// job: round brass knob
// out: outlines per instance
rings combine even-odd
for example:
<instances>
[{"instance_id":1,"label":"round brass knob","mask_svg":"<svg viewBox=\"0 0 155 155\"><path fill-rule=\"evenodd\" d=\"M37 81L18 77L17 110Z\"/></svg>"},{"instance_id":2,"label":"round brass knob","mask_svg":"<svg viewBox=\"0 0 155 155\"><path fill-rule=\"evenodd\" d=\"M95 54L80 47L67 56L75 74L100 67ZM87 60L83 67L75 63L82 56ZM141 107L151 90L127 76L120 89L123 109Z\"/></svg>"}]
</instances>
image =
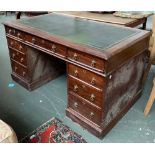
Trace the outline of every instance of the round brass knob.
<instances>
[{"instance_id":1,"label":"round brass knob","mask_svg":"<svg viewBox=\"0 0 155 155\"><path fill-rule=\"evenodd\" d=\"M17 35L18 39L19 38L21 34L19 32Z\"/></svg>"},{"instance_id":2,"label":"round brass knob","mask_svg":"<svg viewBox=\"0 0 155 155\"><path fill-rule=\"evenodd\" d=\"M77 77L78 75L78 70L75 70L74 72L74 76Z\"/></svg>"},{"instance_id":3,"label":"round brass knob","mask_svg":"<svg viewBox=\"0 0 155 155\"><path fill-rule=\"evenodd\" d=\"M10 46L13 46L14 42L12 40L10 44L12 45Z\"/></svg>"},{"instance_id":4,"label":"round brass knob","mask_svg":"<svg viewBox=\"0 0 155 155\"><path fill-rule=\"evenodd\" d=\"M35 38L32 38L32 43L34 44L36 42Z\"/></svg>"},{"instance_id":5,"label":"round brass knob","mask_svg":"<svg viewBox=\"0 0 155 155\"><path fill-rule=\"evenodd\" d=\"M15 70L16 72L18 68L15 66Z\"/></svg>"},{"instance_id":6,"label":"round brass knob","mask_svg":"<svg viewBox=\"0 0 155 155\"><path fill-rule=\"evenodd\" d=\"M93 94L91 94L90 99L92 101L96 100L95 99L95 95Z\"/></svg>"},{"instance_id":7,"label":"round brass knob","mask_svg":"<svg viewBox=\"0 0 155 155\"><path fill-rule=\"evenodd\" d=\"M24 58L22 58L21 57L20 62L23 62L24 60Z\"/></svg>"},{"instance_id":8,"label":"round brass knob","mask_svg":"<svg viewBox=\"0 0 155 155\"><path fill-rule=\"evenodd\" d=\"M42 40L42 44L45 44L45 40Z\"/></svg>"},{"instance_id":9,"label":"round brass knob","mask_svg":"<svg viewBox=\"0 0 155 155\"><path fill-rule=\"evenodd\" d=\"M96 61L94 60L92 60L91 65L93 67L95 67L96 63Z\"/></svg>"},{"instance_id":10,"label":"round brass knob","mask_svg":"<svg viewBox=\"0 0 155 155\"><path fill-rule=\"evenodd\" d=\"M95 115L94 114L93 112L90 112L90 116L91 118Z\"/></svg>"},{"instance_id":11,"label":"round brass knob","mask_svg":"<svg viewBox=\"0 0 155 155\"><path fill-rule=\"evenodd\" d=\"M76 53L73 55L73 59L76 60L78 59L78 55Z\"/></svg>"},{"instance_id":12,"label":"round brass knob","mask_svg":"<svg viewBox=\"0 0 155 155\"><path fill-rule=\"evenodd\" d=\"M91 84L94 85L96 84L96 79L93 77L91 81Z\"/></svg>"},{"instance_id":13,"label":"round brass knob","mask_svg":"<svg viewBox=\"0 0 155 155\"><path fill-rule=\"evenodd\" d=\"M21 49L23 48L20 44L19 49L19 50L23 50Z\"/></svg>"},{"instance_id":14,"label":"round brass knob","mask_svg":"<svg viewBox=\"0 0 155 155\"><path fill-rule=\"evenodd\" d=\"M75 109L76 108L78 107L78 103L76 101L74 104Z\"/></svg>"},{"instance_id":15,"label":"round brass knob","mask_svg":"<svg viewBox=\"0 0 155 155\"><path fill-rule=\"evenodd\" d=\"M26 72L23 71L23 76L25 76Z\"/></svg>"},{"instance_id":16,"label":"round brass knob","mask_svg":"<svg viewBox=\"0 0 155 155\"><path fill-rule=\"evenodd\" d=\"M77 92L78 90L78 86L76 85L74 85L74 92Z\"/></svg>"},{"instance_id":17,"label":"round brass knob","mask_svg":"<svg viewBox=\"0 0 155 155\"><path fill-rule=\"evenodd\" d=\"M12 31L10 28L9 31L10 35Z\"/></svg>"},{"instance_id":18,"label":"round brass knob","mask_svg":"<svg viewBox=\"0 0 155 155\"><path fill-rule=\"evenodd\" d=\"M13 59L15 56L14 52L12 55Z\"/></svg>"},{"instance_id":19,"label":"round brass knob","mask_svg":"<svg viewBox=\"0 0 155 155\"><path fill-rule=\"evenodd\" d=\"M52 51L55 52L56 52L56 47L54 43L52 46Z\"/></svg>"}]
</instances>

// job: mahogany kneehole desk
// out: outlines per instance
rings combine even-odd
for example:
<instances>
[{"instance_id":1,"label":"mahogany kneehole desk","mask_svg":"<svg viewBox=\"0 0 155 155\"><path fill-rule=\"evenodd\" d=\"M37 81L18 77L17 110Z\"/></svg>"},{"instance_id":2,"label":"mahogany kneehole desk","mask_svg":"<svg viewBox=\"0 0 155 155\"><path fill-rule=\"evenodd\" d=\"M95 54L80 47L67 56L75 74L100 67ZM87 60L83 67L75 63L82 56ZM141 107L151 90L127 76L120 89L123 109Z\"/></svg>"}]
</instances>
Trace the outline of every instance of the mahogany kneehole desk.
<instances>
[{"instance_id":1,"label":"mahogany kneehole desk","mask_svg":"<svg viewBox=\"0 0 155 155\"><path fill-rule=\"evenodd\" d=\"M117 122L130 108L140 96L142 91L142 81L144 70L146 66L146 60L149 56L148 47L150 33L146 31L111 25L88 20L81 19L59 14L53 13L51 14L43 15L4 23L5 27L12 69L12 78L21 85L30 91L55 78L64 73L65 69L64 61L67 65L67 81L68 103L66 111L67 116L98 137L102 138Z\"/></svg>"}]
</instances>

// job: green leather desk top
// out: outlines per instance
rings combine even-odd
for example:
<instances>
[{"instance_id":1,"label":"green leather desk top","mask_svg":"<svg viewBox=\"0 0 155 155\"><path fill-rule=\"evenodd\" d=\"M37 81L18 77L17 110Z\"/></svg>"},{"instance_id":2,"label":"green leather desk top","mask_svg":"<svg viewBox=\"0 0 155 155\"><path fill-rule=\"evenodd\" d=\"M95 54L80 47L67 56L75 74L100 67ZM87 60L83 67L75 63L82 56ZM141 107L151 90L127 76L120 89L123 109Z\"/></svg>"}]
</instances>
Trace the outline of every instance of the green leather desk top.
<instances>
[{"instance_id":1,"label":"green leather desk top","mask_svg":"<svg viewBox=\"0 0 155 155\"><path fill-rule=\"evenodd\" d=\"M134 35L139 32L140 31L138 31L134 29L128 29L124 27L120 27L114 26L107 24L103 24L103 21L102 23L89 20L84 20L79 18L75 18L63 15L53 13L51 14L50 14L39 16L32 18L24 18L18 21L18 23L22 24L22 25L35 28L43 32L46 32L52 35L66 40L77 44L80 44L92 47L101 50L103 50L112 46Z\"/></svg>"}]
</instances>

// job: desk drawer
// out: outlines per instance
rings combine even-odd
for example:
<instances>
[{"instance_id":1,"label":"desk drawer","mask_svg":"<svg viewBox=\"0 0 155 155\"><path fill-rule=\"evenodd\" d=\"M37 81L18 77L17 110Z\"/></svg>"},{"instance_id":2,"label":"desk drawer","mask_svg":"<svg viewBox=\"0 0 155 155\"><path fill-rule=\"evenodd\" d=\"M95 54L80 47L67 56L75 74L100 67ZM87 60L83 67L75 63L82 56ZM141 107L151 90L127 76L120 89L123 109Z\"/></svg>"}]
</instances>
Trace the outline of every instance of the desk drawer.
<instances>
[{"instance_id":1,"label":"desk drawer","mask_svg":"<svg viewBox=\"0 0 155 155\"><path fill-rule=\"evenodd\" d=\"M8 51L10 51L10 55L11 59L12 59L24 65L24 66L28 66L27 65L26 55L19 52L15 50L11 49Z\"/></svg>"},{"instance_id":2,"label":"desk drawer","mask_svg":"<svg viewBox=\"0 0 155 155\"><path fill-rule=\"evenodd\" d=\"M86 82L91 85L101 89L103 89L103 88L105 84L104 77L98 75L90 71L77 66L72 64L68 64L68 71L69 75L71 75L81 80Z\"/></svg>"},{"instance_id":3,"label":"desk drawer","mask_svg":"<svg viewBox=\"0 0 155 155\"><path fill-rule=\"evenodd\" d=\"M7 27L6 25L6 33L10 35L14 35L12 36L16 37L20 39L23 39L23 41L25 37L25 33L19 30L13 29L15 28Z\"/></svg>"},{"instance_id":4,"label":"desk drawer","mask_svg":"<svg viewBox=\"0 0 155 155\"><path fill-rule=\"evenodd\" d=\"M8 42L8 46L23 53L26 53L27 49L25 45L17 41L10 38L7 38Z\"/></svg>"},{"instance_id":5,"label":"desk drawer","mask_svg":"<svg viewBox=\"0 0 155 155\"><path fill-rule=\"evenodd\" d=\"M15 30L15 35L14 33L15 37L16 37L23 40L25 39L25 33L21 31L17 30Z\"/></svg>"},{"instance_id":6,"label":"desk drawer","mask_svg":"<svg viewBox=\"0 0 155 155\"><path fill-rule=\"evenodd\" d=\"M104 65L104 61L101 59L97 58L97 57L82 53L81 53L78 51L69 49L68 52L68 57L67 55L68 59L69 59L73 61L81 63L90 67L96 70L101 71L103 72L105 68Z\"/></svg>"},{"instance_id":7,"label":"desk drawer","mask_svg":"<svg viewBox=\"0 0 155 155\"><path fill-rule=\"evenodd\" d=\"M74 110L82 115L93 122L99 125L100 125L102 117L102 115L101 110L98 109L92 106L87 102L81 98L77 97L77 96L70 93L69 94L69 98L68 107Z\"/></svg>"},{"instance_id":8,"label":"desk drawer","mask_svg":"<svg viewBox=\"0 0 155 155\"><path fill-rule=\"evenodd\" d=\"M41 38L40 38L36 36L34 36L30 34L26 34L25 37L25 41L26 41L32 44L39 46L43 48L45 48L49 50L51 50L52 43L51 45L50 42Z\"/></svg>"},{"instance_id":9,"label":"desk drawer","mask_svg":"<svg viewBox=\"0 0 155 155\"><path fill-rule=\"evenodd\" d=\"M26 41L30 43L41 47L51 51L51 53L62 56L62 57L66 57L66 52L67 48L66 47L59 44L57 44L53 42L37 37L29 34L26 34Z\"/></svg>"},{"instance_id":10,"label":"desk drawer","mask_svg":"<svg viewBox=\"0 0 155 155\"><path fill-rule=\"evenodd\" d=\"M87 84L75 79L74 78L69 76L68 79L68 88L70 92L74 92L74 93L79 95L80 96L84 98L93 104L99 107L100 107L104 106L102 105L103 101L103 91L99 89L96 89Z\"/></svg>"},{"instance_id":11,"label":"desk drawer","mask_svg":"<svg viewBox=\"0 0 155 155\"><path fill-rule=\"evenodd\" d=\"M28 71L26 67L24 67L17 63L13 60L12 59L11 64L13 72L20 76L21 77L25 79L27 79L28 75Z\"/></svg>"}]
</instances>

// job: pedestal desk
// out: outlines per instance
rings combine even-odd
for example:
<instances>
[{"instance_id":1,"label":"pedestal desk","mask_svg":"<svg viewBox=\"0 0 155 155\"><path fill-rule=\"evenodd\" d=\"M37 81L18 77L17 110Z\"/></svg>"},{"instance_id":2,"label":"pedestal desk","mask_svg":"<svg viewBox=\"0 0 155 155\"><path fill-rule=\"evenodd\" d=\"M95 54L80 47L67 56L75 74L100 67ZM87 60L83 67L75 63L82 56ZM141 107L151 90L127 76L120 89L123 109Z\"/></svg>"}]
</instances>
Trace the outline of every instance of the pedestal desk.
<instances>
[{"instance_id":1,"label":"pedestal desk","mask_svg":"<svg viewBox=\"0 0 155 155\"><path fill-rule=\"evenodd\" d=\"M66 114L67 116L98 137L102 138L130 108L140 96L142 91L142 86L141 84L144 71L146 64L146 60L149 56L148 47L150 33L146 31L101 23L94 21L86 20L55 13L44 15L4 23L10 56L10 60L12 68L12 79L30 91L55 78L62 74L67 70L67 81L68 103L66 110Z\"/></svg>"}]
</instances>

